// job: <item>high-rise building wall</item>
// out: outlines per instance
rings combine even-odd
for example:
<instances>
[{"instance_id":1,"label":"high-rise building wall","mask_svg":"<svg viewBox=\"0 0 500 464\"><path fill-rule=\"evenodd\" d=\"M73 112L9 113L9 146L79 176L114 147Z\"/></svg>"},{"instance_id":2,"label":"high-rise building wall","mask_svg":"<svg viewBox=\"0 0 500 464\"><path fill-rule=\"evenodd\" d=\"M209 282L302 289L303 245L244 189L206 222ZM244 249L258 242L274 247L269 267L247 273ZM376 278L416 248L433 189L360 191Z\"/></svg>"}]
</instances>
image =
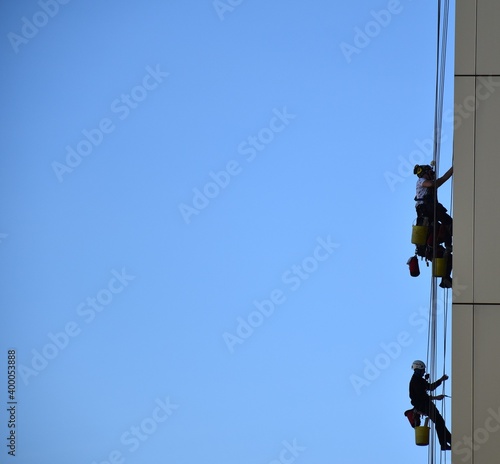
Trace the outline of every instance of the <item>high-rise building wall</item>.
<instances>
[{"instance_id":1,"label":"high-rise building wall","mask_svg":"<svg viewBox=\"0 0 500 464\"><path fill-rule=\"evenodd\" d=\"M453 464L500 464L500 0L456 0L455 41L455 80L454 181L454 248L453 279L452 343L452 404Z\"/></svg>"}]
</instances>

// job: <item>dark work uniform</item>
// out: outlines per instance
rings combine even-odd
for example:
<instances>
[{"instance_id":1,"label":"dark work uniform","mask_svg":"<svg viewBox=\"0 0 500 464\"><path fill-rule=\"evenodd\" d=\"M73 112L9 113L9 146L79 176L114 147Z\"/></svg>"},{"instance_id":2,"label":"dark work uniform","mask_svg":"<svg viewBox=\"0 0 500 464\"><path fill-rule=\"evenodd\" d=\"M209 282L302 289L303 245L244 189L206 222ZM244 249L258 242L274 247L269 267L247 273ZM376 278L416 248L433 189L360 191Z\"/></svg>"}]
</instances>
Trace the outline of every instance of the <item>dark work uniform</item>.
<instances>
[{"instance_id":1,"label":"dark work uniform","mask_svg":"<svg viewBox=\"0 0 500 464\"><path fill-rule=\"evenodd\" d=\"M416 408L416 410L430 418L434 422L437 435L441 446L446 446L446 444L451 443L451 434L446 427L444 420L428 394L427 391L432 391L441 385L442 381L440 380L433 383L427 382L420 374L415 372L412 377L409 386L409 395L411 400L411 404Z\"/></svg>"},{"instance_id":2,"label":"dark work uniform","mask_svg":"<svg viewBox=\"0 0 500 464\"><path fill-rule=\"evenodd\" d=\"M415 198L416 202L417 223L422 224L425 217L429 219L430 223L434 221L434 206L436 206L436 219L438 223L434 225L435 232L439 234L441 223L443 226L443 240L446 246L451 246L452 242L452 229L453 221L446 208L440 203L436 201L434 197L436 193L435 188L431 187L423 187L422 184L428 179L422 178L418 178Z\"/></svg>"}]
</instances>

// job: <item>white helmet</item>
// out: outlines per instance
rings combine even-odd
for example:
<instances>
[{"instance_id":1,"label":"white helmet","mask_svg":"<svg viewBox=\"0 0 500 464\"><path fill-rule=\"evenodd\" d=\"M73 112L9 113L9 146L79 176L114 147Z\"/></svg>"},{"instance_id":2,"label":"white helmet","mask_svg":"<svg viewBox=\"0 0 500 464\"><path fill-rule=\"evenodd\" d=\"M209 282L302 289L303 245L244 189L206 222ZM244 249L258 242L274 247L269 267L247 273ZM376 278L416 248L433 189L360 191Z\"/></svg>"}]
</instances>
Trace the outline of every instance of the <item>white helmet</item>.
<instances>
[{"instance_id":1,"label":"white helmet","mask_svg":"<svg viewBox=\"0 0 500 464\"><path fill-rule=\"evenodd\" d=\"M426 366L424 362L419 360L415 360L412 364L412 368L413 370L418 369L425 370L426 368Z\"/></svg>"}]
</instances>

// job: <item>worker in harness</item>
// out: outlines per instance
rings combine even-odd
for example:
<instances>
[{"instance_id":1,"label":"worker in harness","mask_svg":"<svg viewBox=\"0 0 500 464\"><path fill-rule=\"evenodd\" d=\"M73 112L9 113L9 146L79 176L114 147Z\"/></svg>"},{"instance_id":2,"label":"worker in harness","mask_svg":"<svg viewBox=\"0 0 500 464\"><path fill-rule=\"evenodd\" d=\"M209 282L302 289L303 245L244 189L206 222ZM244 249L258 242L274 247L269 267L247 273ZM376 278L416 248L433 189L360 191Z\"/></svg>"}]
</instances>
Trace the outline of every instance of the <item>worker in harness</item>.
<instances>
[{"instance_id":1,"label":"worker in harness","mask_svg":"<svg viewBox=\"0 0 500 464\"><path fill-rule=\"evenodd\" d=\"M417 214L417 225L428 225L436 236L436 244L444 243L445 248L439 246L434 252L436 257L447 256L447 274L442 280L440 286L444 288L451 288L452 284L451 276L452 264L452 230L453 222L445 207L437 201L437 189L452 177L453 171L453 166L441 177L436 180L434 168L430 165L415 165L414 172L418 178L416 185L415 207ZM437 223L434 225L434 215ZM434 247L433 240L430 240L432 244Z\"/></svg>"},{"instance_id":2,"label":"worker in harness","mask_svg":"<svg viewBox=\"0 0 500 464\"><path fill-rule=\"evenodd\" d=\"M436 180L434 169L429 165L415 165L414 172L418 178L416 186L416 198L415 196L417 215L419 217L426 217L433 221L434 213L434 205L436 202L436 219L442 224L449 226L450 237L451 239L452 218L447 214L447 210L443 205L436 201L434 197L437 196L437 189L447 181L453 175L453 166L441 177Z\"/></svg>"},{"instance_id":3,"label":"worker in harness","mask_svg":"<svg viewBox=\"0 0 500 464\"><path fill-rule=\"evenodd\" d=\"M428 417L434 422L437 435L442 450L451 450L451 434L445 425L445 421L432 401L444 399L445 395L430 396L427 392L433 391L441 385L443 381L447 380L448 376L444 375L435 382L431 383L427 381L428 376L424 377L426 367L424 362L417 360L411 365L414 372L409 385L409 394L412 404L417 412Z\"/></svg>"}]
</instances>

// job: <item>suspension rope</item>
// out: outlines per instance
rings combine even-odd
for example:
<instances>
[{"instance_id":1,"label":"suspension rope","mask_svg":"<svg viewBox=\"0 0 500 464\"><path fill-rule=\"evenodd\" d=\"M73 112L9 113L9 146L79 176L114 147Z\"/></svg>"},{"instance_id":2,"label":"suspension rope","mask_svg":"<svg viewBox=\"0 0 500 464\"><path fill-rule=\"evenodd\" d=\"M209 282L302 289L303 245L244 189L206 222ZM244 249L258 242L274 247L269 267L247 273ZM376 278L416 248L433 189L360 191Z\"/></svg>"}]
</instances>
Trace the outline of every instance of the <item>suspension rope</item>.
<instances>
[{"instance_id":1,"label":"suspension rope","mask_svg":"<svg viewBox=\"0 0 500 464\"><path fill-rule=\"evenodd\" d=\"M442 130L442 124L445 74L446 64L446 51L449 5L449 0L438 0L437 25L436 68L434 128L433 162L437 180L439 171ZM433 253L432 259L433 267L431 285L428 337L427 356L428 371L432 381L436 381L438 350L438 299L437 278L433 275L436 261L437 241L438 230L437 225L437 187L436 182L434 186ZM443 356L446 357L448 302L448 291L445 290L443 327L444 331L444 338ZM436 456L436 442L434 430L436 425L431 421L432 432L429 448L429 463L434 464ZM446 365L444 360L443 365L443 371ZM444 407L441 411L444 415ZM442 452L439 459L442 460ZM443 384L443 395L445 390Z\"/></svg>"}]
</instances>

